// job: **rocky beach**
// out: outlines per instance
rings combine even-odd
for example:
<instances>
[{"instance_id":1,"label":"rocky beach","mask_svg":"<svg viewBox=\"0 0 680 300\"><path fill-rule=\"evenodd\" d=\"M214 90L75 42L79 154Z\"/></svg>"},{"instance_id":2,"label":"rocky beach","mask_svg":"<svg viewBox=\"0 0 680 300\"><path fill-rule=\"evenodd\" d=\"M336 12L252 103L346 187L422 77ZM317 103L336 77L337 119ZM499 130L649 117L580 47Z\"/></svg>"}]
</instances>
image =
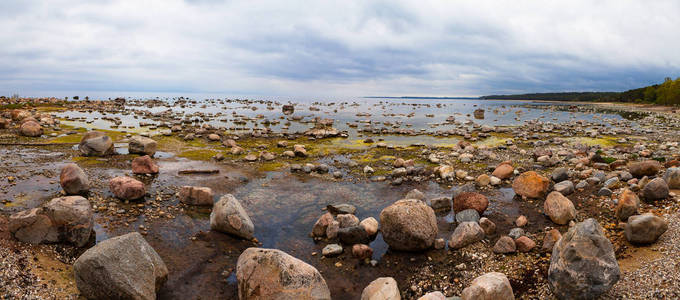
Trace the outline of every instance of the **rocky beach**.
<instances>
[{"instance_id":1,"label":"rocky beach","mask_svg":"<svg viewBox=\"0 0 680 300\"><path fill-rule=\"evenodd\" d=\"M460 299L577 299L600 297L607 299L680 298L677 243L680 200L680 114L674 110L625 105L579 105L518 101L362 99L336 102L283 102L268 100L206 99L129 99L66 101L51 98L3 99L0 114L0 266L0 296L4 299L101 299L106 298L157 299Z\"/></svg>"}]
</instances>

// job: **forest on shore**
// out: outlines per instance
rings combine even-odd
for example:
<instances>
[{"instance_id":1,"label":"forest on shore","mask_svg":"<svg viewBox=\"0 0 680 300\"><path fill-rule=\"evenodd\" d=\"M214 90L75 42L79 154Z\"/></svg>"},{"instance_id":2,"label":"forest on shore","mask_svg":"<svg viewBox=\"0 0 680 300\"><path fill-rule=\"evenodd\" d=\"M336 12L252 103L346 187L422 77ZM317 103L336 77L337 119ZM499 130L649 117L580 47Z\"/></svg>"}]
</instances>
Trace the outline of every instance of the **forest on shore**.
<instances>
[{"instance_id":1,"label":"forest on shore","mask_svg":"<svg viewBox=\"0 0 680 300\"><path fill-rule=\"evenodd\" d=\"M606 102L625 102L652 103L662 105L680 105L680 76L674 80L669 77L662 83L635 89L628 90L623 92L569 92L547 93L536 93L505 95L492 95L479 97L483 99L520 100L540 100L563 101L583 101Z\"/></svg>"}]
</instances>

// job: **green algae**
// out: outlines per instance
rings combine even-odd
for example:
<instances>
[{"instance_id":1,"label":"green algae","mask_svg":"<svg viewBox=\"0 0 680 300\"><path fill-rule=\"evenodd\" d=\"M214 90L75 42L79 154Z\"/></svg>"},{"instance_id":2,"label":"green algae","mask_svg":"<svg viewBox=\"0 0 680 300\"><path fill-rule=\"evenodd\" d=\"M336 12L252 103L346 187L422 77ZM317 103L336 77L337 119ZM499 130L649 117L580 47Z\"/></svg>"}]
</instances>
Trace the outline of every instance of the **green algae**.
<instances>
[{"instance_id":1,"label":"green algae","mask_svg":"<svg viewBox=\"0 0 680 300\"><path fill-rule=\"evenodd\" d=\"M177 156L194 160L208 161L209 160L217 154L219 153L218 151L207 149L198 149L194 150L190 150L184 151L178 154Z\"/></svg>"}]
</instances>

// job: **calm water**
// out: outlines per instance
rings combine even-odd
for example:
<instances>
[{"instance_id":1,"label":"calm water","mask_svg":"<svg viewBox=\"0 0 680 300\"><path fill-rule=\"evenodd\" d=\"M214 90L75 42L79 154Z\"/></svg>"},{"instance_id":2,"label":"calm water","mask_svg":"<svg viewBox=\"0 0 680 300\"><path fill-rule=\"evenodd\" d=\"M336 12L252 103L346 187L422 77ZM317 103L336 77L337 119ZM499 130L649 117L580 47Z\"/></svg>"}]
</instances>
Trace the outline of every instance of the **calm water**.
<instances>
[{"instance_id":1,"label":"calm water","mask_svg":"<svg viewBox=\"0 0 680 300\"><path fill-rule=\"evenodd\" d=\"M205 100L180 106L172 99L165 99L164 104L151 107L141 106L127 106L129 112L144 110L156 114L170 112L174 119L189 119L236 131L269 128L274 132L293 132L304 131L312 127L311 121L316 117L335 119L333 126L337 129L347 131L352 135L356 134L357 129L368 128L410 129L420 133L430 133L465 128L482 125L501 126L510 126L519 125L529 120L539 120L545 122L561 123L579 120L593 121L606 125L623 117L615 113L578 112L554 109L567 103L547 103L523 101L507 101L464 99L391 99L359 98L354 100L317 102L311 101L292 102L295 106L295 113L289 116L283 116L280 104L290 103L280 100L274 104L263 101L248 102L244 101ZM114 123L101 118L112 118L121 120L120 128L130 131L136 130L141 122L158 125L163 121L155 116L146 117L140 114L122 113L76 112L70 111L58 113L60 117L76 118L66 124L90 128L110 129ZM485 109L484 119L475 118L473 112L477 109ZM453 117L456 122L446 122L448 117Z\"/></svg>"}]
</instances>

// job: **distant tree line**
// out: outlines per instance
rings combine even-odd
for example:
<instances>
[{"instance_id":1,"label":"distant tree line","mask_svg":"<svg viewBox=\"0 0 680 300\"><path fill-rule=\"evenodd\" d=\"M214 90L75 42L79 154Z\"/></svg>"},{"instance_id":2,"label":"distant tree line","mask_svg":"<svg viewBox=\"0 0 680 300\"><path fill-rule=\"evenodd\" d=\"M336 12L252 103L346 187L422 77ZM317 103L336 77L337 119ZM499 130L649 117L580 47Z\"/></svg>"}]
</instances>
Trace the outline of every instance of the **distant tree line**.
<instances>
[{"instance_id":1,"label":"distant tree line","mask_svg":"<svg viewBox=\"0 0 680 300\"><path fill-rule=\"evenodd\" d=\"M550 93L535 93L508 95L492 95L479 97L482 99L518 100L538 100L561 101L587 101L610 102L642 102L659 104L664 105L680 105L680 77L674 80L667 77L663 83L621 92L572 92Z\"/></svg>"}]
</instances>

